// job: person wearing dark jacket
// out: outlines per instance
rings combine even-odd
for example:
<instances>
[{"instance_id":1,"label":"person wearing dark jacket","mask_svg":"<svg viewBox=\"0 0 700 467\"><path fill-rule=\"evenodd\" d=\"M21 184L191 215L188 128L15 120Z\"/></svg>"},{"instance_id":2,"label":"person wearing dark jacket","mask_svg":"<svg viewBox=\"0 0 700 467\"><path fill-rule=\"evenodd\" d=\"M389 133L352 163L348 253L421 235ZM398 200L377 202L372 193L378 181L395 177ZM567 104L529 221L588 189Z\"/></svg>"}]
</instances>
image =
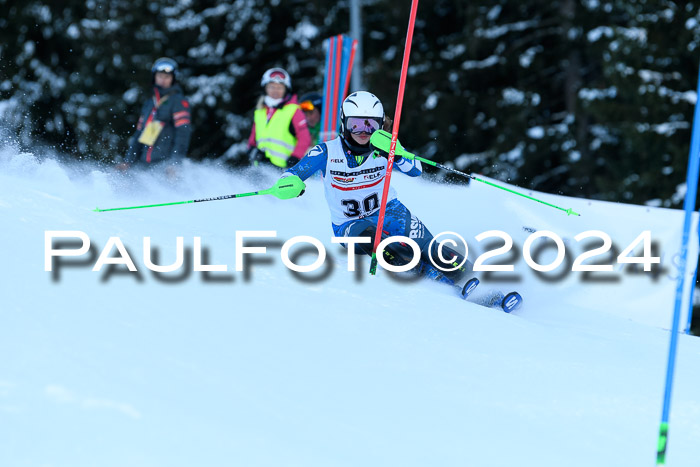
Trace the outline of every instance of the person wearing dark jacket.
<instances>
[{"instance_id":1,"label":"person wearing dark jacket","mask_svg":"<svg viewBox=\"0 0 700 467\"><path fill-rule=\"evenodd\" d=\"M143 104L135 133L130 139L125 161L121 168L128 168L134 166L151 166L164 164L172 166L180 162L186 157L190 142L192 130L189 103L183 93L181 86L176 82L178 67L175 61L166 57L156 59L152 67L153 83L152 96Z\"/></svg>"},{"instance_id":2,"label":"person wearing dark jacket","mask_svg":"<svg viewBox=\"0 0 700 467\"><path fill-rule=\"evenodd\" d=\"M312 147L322 142L320 138L321 122L321 116L323 101L321 94L314 92L312 92L305 95L300 98L300 107L304 113L311 138L311 147Z\"/></svg>"}]
</instances>

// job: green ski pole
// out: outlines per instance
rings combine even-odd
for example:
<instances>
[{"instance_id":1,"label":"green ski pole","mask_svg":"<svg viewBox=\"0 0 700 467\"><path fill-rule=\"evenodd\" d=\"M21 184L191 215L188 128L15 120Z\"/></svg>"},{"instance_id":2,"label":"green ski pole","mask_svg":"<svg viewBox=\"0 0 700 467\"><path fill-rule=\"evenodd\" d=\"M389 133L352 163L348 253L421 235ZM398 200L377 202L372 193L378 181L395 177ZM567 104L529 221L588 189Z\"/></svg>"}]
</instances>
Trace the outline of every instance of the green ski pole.
<instances>
[{"instance_id":1,"label":"green ski pole","mask_svg":"<svg viewBox=\"0 0 700 467\"><path fill-rule=\"evenodd\" d=\"M219 200L222 200L269 194L281 199L290 199L298 196L305 190L305 184L298 176L289 176L279 180L270 188L263 190L252 192L219 196L215 197L174 202L146 205L123 207L104 209L96 208L93 212L100 212L135 209L195 203Z\"/></svg>"},{"instance_id":2,"label":"green ski pole","mask_svg":"<svg viewBox=\"0 0 700 467\"><path fill-rule=\"evenodd\" d=\"M472 179L503 190L511 193L554 208L565 212L569 215L581 216L575 212L572 208L566 209L533 197L529 196L469 174L457 170L427 159L415 155L409 152L402 147L397 140L395 153L405 158L418 160L424 163L447 171L462 176ZM383 130L377 130L372 135L370 141L371 145L385 152L388 152L388 143L391 139L391 134Z\"/></svg>"}]
</instances>

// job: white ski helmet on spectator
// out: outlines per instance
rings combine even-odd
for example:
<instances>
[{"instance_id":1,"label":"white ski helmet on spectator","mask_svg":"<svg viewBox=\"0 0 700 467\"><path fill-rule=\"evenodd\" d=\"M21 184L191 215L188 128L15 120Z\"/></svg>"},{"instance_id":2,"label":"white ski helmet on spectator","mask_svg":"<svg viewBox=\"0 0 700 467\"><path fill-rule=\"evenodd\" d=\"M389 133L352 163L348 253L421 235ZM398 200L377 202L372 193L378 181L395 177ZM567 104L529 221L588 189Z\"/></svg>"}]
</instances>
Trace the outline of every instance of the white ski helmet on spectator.
<instances>
[{"instance_id":1,"label":"white ski helmet on spectator","mask_svg":"<svg viewBox=\"0 0 700 467\"><path fill-rule=\"evenodd\" d=\"M372 93L365 91L358 91L349 95L342 103L341 111L340 132L344 139L349 142L350 133L358 133L362 132L370 134L377 130L382 128L385 114L381 101Z\"/></svg>"},{"instance_id":2,"label":"white ski helmet on spectator","mask_svg":"<svg viewBox=\"0 0 700 467\"><path fill-rule=\"evenodd\" d=\"M288 92L291 90L291 79L287 71L281 68L269 68L263 75L261 82L261 87L265 87L269 83L274 82L284 84Z\"/></svg>"}]
</instances>

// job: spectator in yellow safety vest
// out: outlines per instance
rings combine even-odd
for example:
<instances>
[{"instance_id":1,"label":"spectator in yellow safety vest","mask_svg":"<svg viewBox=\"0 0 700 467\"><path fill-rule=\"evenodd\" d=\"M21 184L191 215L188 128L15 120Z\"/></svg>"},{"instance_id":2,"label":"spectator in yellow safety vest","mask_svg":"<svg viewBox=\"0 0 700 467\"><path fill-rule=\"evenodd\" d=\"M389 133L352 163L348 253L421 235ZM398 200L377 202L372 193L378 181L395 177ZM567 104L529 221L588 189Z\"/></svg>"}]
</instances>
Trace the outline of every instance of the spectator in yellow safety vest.
<instances>
[{"instance_id":1,"label":"spectator in yellow safety vest","mask_svg":"<svg viewBox=\"0 0 700 467\"><path fill-rule=\"evenodd\" d=\"M288 73L282 68L271 68L264 73L261 82L264 93L254 113L254 122L248 142L248 154L250 162L255 165L261 162L266 161L278 167L285 168L294 166L305 154L307 150L311 145L311 138L304 113L300 108L296 96L291 91L291 79Z\"/></svg>"}]
</instances>

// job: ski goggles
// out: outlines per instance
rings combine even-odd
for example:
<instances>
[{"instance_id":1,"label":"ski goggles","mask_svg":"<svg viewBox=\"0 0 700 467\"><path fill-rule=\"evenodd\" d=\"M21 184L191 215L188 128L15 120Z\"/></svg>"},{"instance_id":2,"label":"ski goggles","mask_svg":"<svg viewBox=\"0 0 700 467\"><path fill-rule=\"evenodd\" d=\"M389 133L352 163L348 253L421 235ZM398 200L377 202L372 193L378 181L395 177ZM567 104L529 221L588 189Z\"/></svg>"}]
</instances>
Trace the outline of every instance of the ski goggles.
<instances>
[{"instance_id":1,"label":"ski goggles","mask_svg":"<svg viewBox=\"0 0 700 467\"><path fill-rule=\"evenodd\" d=\"M300 108L304 111L312 111L316 108L312 102L308 100L306 101L304 101L299 104Z\"/></svg>"},{"instance_id":2,"label":"ski goggles","mask_svg":"<svg viewBox=\"0 0 700 467\"><path fill-rule=\"evenodd\" d=\"M275 71L270 74L270 81L273 82L280 83L284 84L287 78L285 74L279 71Z\"/></svg>"},{"instance_id":3,"label":"ski goggles","mask_svg":"<svg viewBox=\"0 0 700 467\"><path fill-rule=\"evenodd\" d=\"M372 134L380 128L380 124L379 121L373 118L361 117L348 117L347 120L346 127L350 133L355 134L364 133L368 134Z\"/></svg>"},{"instance_id":4,"label":"ski goggles","mask_svg":"<svg viewBox=\"0 0 700 467\"><path fill-rule=\"evenodd\" d=\"M165 63L159 63L154 66L156 72L173 73L174 71L174 67L172 64L163 62Z\"/></svg>"}]
</instances>

